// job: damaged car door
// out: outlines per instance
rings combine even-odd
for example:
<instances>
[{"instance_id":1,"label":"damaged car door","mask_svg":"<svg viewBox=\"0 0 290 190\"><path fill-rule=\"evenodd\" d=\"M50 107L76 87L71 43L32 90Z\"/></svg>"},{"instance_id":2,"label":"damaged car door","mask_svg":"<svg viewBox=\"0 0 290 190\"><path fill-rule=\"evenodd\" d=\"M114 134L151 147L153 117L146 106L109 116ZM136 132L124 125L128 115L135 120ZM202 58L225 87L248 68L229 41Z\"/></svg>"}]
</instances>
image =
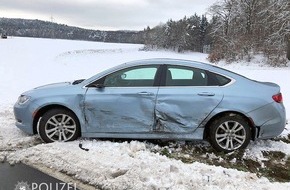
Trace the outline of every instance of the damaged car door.
<instances>
[{"instance_id":1,"label":"damaged car door","mask_svg":"<svg viewBox=\"0 0 290 190\"><path fill-rule=\"evenodd\" d=\"M172 65L167 65L165 69L163 69L164 72L160 88L158 93L156 105L156 115L157 123L155 131L159 132L176 133L193 133L200 124L222 100L223 96L222 90L211 81L210 73L204 70L191 67Z\"/></svg>"},{"instance_id":2,"label":"damaged car door","mask_svg":"<svg viewBox=\"0 0 290 190\"><path fill-rule=\"evenodd\" d=\"M152 131L154 123L154 109L158 88L158 84L156 84L156 77L159 65L143 65L139 66L135 66L119 70L101 78L93 83L87 90L84 103L85 114L85 118L88 128L87 127L88 132L123 133L143 133Z\"/></svg>"}]
</instances>

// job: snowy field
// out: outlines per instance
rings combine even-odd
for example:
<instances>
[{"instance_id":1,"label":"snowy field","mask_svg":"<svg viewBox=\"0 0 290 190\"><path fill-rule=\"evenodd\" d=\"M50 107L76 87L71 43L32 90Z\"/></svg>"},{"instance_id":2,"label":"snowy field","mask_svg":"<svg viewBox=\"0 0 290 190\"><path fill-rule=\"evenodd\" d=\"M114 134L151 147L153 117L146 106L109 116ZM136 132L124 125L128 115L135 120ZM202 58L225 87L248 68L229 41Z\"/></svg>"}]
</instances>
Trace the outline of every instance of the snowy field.
<instances>
[{"instance_id":1,"label":"snowy field","mask_svg":"<svg viewBox=\"0 0 290 190\"><path fill-rule=\"evenodd\" d=\"M260 177L253 173L204 164L199 162L185 163L152 151L161 148L156 145L148 142L132 141L114 142L107 140L85 140L82 145L90 151L81 150L78 146L78 142L42 144L37 136L28 136L14 126L13 105L21 93L37 86L50 83L86 78L113 66L129 61L151 58L176 58L207 62L207 54L195 53L186 53L180 54L169 51L140 51L143 45L122 44L61 40L22 38L11 37L6 40L0 40L0 141L0 160L7 159L10 163L23 162L36 167L48 168L51 176L55 172L67 174L75 179L101 189L224 189L281 189L290 189L290 180L284 183L272 182L264 177ZM274 82L281 85L288 121L290 117L290 90L289 86L290 68L279 68L261 67L263 59L256 59L255 64L239 63L228 65L222 62L218 65L256 80ZM281 151L286 155L285 160L290 156L290 144L282 141L267 140L251 142L243 156L261 162L267 159L261 152L265 151ZM284 138L290 134L290 128L288 124L282 135ZM209 146L204 143L199 146Z\"/></svg>"}]
</instances>

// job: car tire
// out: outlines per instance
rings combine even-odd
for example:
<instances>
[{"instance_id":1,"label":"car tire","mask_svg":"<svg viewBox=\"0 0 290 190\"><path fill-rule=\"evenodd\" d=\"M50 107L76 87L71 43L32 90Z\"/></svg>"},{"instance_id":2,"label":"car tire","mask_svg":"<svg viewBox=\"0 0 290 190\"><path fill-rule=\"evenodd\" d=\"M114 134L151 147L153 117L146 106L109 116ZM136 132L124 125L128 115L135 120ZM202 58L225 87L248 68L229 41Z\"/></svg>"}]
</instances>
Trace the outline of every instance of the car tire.
<instances>
[{"instance_id":1,"label":"car tire","mask_svg":"<svg viewBox=\"0 0 290 190\"><path fill-rule=\"evenodd\" d=\"M240 115L234 114L230 114L225 116L224 116L217 119L210 125L209 134L210 142L213 148L218 151L227 153L238 149L242 149L246 148L250 141L251 133L249 124Z\"/></svg>"},{"instance_id":2,"label":"car tire","mask_svg":"<svg viewBox=\"0 0 290 190\"><path fill-rule=\"evenodd\" d=\"M39 124L39 134L42 140L47 143L54 142L58 141L63 142L76 140L80 135L80 125L78 120L76 116L71 111L63 109L52 109L43 114Z\"/></svg>"}]
</instances>

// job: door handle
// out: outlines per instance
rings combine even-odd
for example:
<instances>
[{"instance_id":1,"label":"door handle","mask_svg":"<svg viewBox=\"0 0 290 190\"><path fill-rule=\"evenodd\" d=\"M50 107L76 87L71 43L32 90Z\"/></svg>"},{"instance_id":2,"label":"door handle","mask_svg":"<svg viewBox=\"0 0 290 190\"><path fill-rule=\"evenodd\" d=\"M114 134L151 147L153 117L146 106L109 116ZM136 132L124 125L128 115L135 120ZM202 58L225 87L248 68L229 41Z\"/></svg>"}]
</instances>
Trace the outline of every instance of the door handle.
<instances>
[{"instance_id":1,"label":"door handle","mask_svg":"<svg viewBox=\"0 0 290 190\"><path fill-rule=\"evenodd\" d=\"M212 92L201 92L197 94L200 96L213 96L216 94Z\"/></svg>"},{"instance_id":2,"label":"door handle","mask_svg":"<svg viewBox=\"0 0 290 190\"><path fill-rule=\"evenodd\" d=\"M138 95L149 96L155 95L153 94L155 93L148 92L139 92Z\"/></svg>"}]
</instances>

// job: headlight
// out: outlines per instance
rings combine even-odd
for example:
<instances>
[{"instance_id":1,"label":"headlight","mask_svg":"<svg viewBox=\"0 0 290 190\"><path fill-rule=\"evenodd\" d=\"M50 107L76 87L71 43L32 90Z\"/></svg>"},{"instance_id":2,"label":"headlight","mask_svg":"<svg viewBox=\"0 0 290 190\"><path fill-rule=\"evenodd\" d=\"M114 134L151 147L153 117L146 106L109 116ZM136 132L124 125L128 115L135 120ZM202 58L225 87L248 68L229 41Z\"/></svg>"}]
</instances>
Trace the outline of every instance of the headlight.
<instances>
[{"instance_id":1,"label":"headlight","mask_svg":"<svg viewBox=\"0 0 290 190\"><path fill-rule=\"evenodd\" d=\"M21 105L24 104L29 101L30 97L25 95L21 95L18 99L17 103Z\"/></svg>"}]
</instances>

